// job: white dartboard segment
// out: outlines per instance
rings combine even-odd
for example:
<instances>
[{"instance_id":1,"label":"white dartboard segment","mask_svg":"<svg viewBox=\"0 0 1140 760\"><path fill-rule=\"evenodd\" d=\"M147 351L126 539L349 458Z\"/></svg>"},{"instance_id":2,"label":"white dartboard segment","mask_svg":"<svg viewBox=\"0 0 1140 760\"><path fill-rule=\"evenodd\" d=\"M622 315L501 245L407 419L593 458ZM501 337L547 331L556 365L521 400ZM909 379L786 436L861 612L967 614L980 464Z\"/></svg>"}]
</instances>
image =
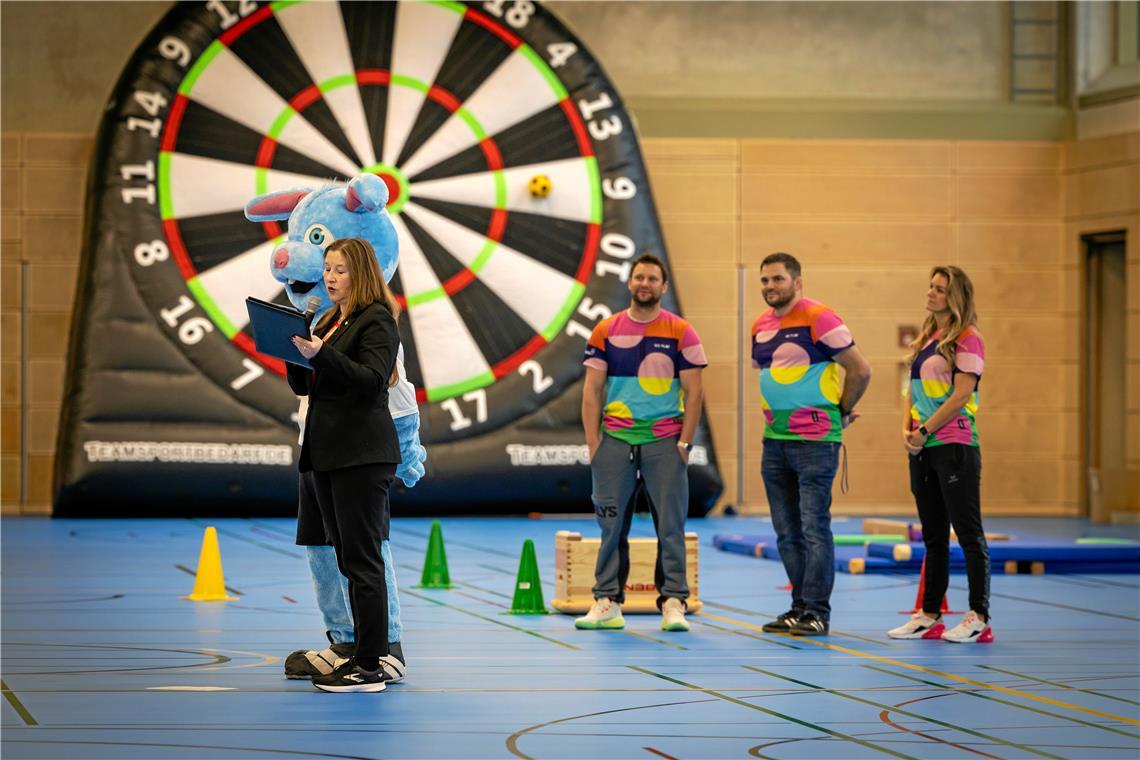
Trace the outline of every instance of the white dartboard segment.
<instances>
[{"instance_id":1,"label":"white dartboard segment","mask_svg":"<svg viewBox=\"0 0 1140 760\"><path fill-rule=\"evenodd\" d=\"M242 329L249 323L245 301L249 295L264 301L271 301L282 292L284 286L272 277L270 270L271 255L276 245L275 241L268 241L245 251L198 275L199 284L209 292L215 305L236 328Z\"/></svg>"},{"instance_id":2,"label":"white dartboard segment","mask_svg":"<svg viewBox=\"0 0 1140 760\"><path fill-rule=\"evenodd\" d=\"M320 84L334 78L354 74L353 61L339 4L334 2L308 2L289 6L278 13L276 17L314 82ZM357 85L353 84L324 91L323 98L338 121L353 149L365 165L371 165L376 161L366 118Z\"/></svg>"},{"instance_id":3,"label":"white dartboard segment","mask_svg":"<svg viewBox=\"0 0 1140 760\"><path fill-rule=\"evenodd\" d=\"M406 77L426 86L433 82L451 47L453 39L461 24L463 17L453 11L431 3L402 3L398 6L392 53L392 77ZM406 141L426 95L420 89L401 85L398 81L394 81L389 91L389 106L381 161L390 165L395 163Z\"/></svg>"},{"instance_id":4,"label":"white dartboard segment","mask_svg":"<svg viewBox=\"0 0 1140 760\"><path fill-rule=\"evenodd\" d=\"M172 212L175 217L182 218L243 211L245 205L256 193L257 169L253 166L186 154L174 153L169 156L169 164ZM268 181L268 193L308 187L316 189L328 183L330 179L265 169Z\"/></svg>"}]
</instances>

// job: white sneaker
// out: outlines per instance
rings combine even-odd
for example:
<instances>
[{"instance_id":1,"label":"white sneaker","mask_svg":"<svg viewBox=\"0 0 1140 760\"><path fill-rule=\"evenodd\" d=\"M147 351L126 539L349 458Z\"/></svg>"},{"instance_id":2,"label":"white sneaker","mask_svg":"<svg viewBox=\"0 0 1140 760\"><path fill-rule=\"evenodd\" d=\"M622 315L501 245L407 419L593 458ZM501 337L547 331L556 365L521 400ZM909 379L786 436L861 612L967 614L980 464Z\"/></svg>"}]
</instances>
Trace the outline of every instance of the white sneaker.
<instances>
[{"instance_id":1,"label":"white sneaker","mask_svg":"<svg viewBox=\"0 0 1140 760\"><path fill-rule=\"evenodd\" d=\"M688 632L691 628L685 617L685 605L680 599L674 598L667 598L662 605L662 616L661 629L665 631L676 632Z\"/></svg>"},{"instance_id":2,"label":"white sneaker","mask_svg":"<svg viewBox=\"0 0 1140 760\"><path fill-rule=\"evenodd\" d=\"M902 625L887 631L888 638L896 639L940 639L946 629L940 618L934 618L920 610L912 615L908 621Z\"/></svg>"},{"instance_id":3,"label":"white sneaker","mask_svg":"<svg viewBox=\"0 0 1140 760\"><path fill-rule=\"evenodd\" d=\"M944 632L941 637L943 640L954 643L991 643L994 639L993 633L988 623L983 621L977 613L971 610L964 617L961 623L951 629Z\"/></svg>"},{"instance_id":4,"label":"white sneaker","mask_svg":"<svg viewBox=\"0 0 1140 760\"><path fill-rule=\"evenodd\" d=\"M579 629L623 629L625 624L621 612L620 605L607 598L601 598L596 600L587 614L575 620L575 627Z\"/></svg>"}]
</instances>

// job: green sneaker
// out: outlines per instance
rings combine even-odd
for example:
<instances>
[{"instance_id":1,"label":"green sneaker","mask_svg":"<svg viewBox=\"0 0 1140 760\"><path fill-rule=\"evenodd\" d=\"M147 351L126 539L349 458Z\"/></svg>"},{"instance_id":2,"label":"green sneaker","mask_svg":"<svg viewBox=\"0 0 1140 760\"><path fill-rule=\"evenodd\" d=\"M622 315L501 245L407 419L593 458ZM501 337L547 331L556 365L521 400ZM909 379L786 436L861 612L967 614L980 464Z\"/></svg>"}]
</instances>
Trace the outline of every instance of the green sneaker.
<instances>
[{"instance_id":1,"label":"green sneaker","mask_svg":"<svg viewBox=\"0 0 1140 760\"><path fill-rule=\"evenodd\" d=\"M625 624L621 612L620 605L607 598L602 598L596 600L587 614L575 620L575 627L579 629L595 630L600 629L623 629Z\"/></svg>"},{"instance_id":2,"label":"green sneaker","mask_svg":"<svg viewBox=\"0 0 1140 760\"><path fill-rule=\"evenodd\" d=\"M662 605L662 613L661 630L671 632L689 632L690 626L685 617L685 605L680 599L672 598L667 598Z\"/></svg>"}]
</instances>

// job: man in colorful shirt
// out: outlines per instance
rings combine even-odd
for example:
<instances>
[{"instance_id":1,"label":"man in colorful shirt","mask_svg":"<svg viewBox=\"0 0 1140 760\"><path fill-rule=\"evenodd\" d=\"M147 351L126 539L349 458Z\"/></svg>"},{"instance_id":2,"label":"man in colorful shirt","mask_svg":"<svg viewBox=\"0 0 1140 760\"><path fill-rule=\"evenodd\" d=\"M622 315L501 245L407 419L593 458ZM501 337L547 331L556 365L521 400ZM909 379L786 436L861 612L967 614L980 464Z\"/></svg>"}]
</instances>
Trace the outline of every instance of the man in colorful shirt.
<instances>
[{"instance_id":1,"label":"man in colorful shirt","mask_svg":"<svg viewBox=\"0 0 1140 760\"><path fill-rule=\"evenodd\" d=\"M762 474L781 558L792 586L792 608L764 627L764 631L821 636L829 632L830 602L835 570L833 539L830 527L831 494L843 429L858 416L852 411L870 383L871 368L856 346L848 328L832 309L803 296L800 263L788 253L774 253L765 258L761 267L761 282L765 301L771 308L756 319L752 329L752 363L760 372L761 401L766 423L762 464ZM837 364L847 371L841 388Z\"/></svg>"},{"instance_id":2,"label":"man in colorful shirt","mask_svg":"<svg viewBox=\"0 0 1140 760\"><path fill-rule=\"evenodd\" d=\"M591 335L585 353L586 374L582 402L582 419L591 461L594 506L602 535L596 567L595 602L587 615L574 621L578 629L624 628L620 607L629 570L628 538L639 476L654 509L658 541L657 582L663 631L688 631L684 604L689 595L685 560L684 525L689 499L686 465L702 409L701 370L708 364L697 332L684 319L663 309L659 301L668 288L667 272L659 258L647 253L635 260L627 283L632 297L629 308L600 322Z\"/></svg>"}]
</instances>

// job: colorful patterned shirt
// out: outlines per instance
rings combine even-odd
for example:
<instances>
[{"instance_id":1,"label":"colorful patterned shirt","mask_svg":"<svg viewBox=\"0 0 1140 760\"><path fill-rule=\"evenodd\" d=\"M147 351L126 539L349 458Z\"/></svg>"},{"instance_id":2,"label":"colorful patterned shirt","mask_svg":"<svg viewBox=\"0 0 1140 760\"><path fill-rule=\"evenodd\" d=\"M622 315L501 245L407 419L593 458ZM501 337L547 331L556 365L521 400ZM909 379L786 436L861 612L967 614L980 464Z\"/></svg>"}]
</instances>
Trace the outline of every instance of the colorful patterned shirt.
<instances>
[{"instance_id":1,"label":"colorful patterned shirt","mask_svg":"<svg viewBox=\"0 0 1140 760\"><path fill-rule=\"evenodd\" d=\"M939 332L935 332L916 357L911 366L910 377L912 429L916 429L936 411L953 394L953 374L968 373L977 376L979 386L984 364L984 343L976 328L972 326L965 329L955 343L955 359L953 373L945 358L937 352ZM978 404L978 385L957 417L952 419L935 431L925 443L926 448L954 443L975 446L979 446L975 420Z\"/></svg>"},{"instance_id":2,"label":"colorful patterned shirt","mask_svg":"<svg viewBox=\"0 0 1140 760\"><path fill-rule=\"evenodd\" d=\"M625 310L598 323L589 339L583 364L587 367L607 372L603 414L603 429L605 433L632 445L639 445L677 436L681 433L684 410L684 396L679 377L681 371L708 366L704 350L695 330L687 321L665 310L649 323L637 322Z\"/></svg>"},{"instance_id":3,"label":"colorful patterned shirt","mask_svg":"<svg viewBox=\"0 0 1140 760\"><path fill-rule=\"evenodd\" d=\"M772 308L757 317L752 326L752 367L760 370L761 402L766 422L765 438L785 440L839 442L842 438L841 416L838 407L841 392L835 356L855 344L853 338L845 323L829 308L811 299L801 298L788 314L780 318Z\"/></svg>"}]
</instances>

